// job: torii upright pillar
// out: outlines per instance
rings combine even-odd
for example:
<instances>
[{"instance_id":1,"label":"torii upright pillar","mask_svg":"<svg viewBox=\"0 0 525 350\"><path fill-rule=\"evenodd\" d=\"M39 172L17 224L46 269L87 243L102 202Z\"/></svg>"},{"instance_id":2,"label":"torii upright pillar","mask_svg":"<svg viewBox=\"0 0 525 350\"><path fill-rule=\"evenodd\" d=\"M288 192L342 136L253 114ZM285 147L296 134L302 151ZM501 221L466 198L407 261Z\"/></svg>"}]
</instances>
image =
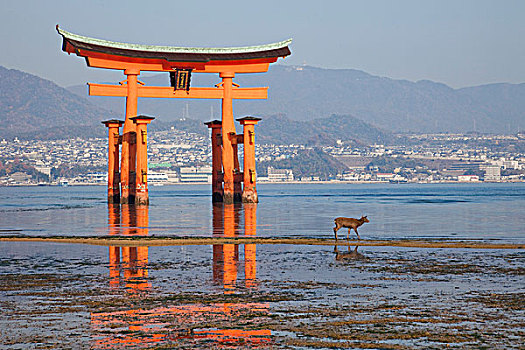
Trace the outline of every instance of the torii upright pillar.
<instances>
[{"instance_id":1,"label":"torii upright pillar","mask_svg":"<svg viewBox=\"0 0 525 350\"><path fill-rule=\"evenodd\" d=\"M136 154L136 168L135 185L136 183L135 192L135 205L149 205L149 200L147 178L147 125L155 118L141 115L130 118L136 126L136 140L135 144Z\"/></svg>"},{"instance_id":2,"label":"torii upright pillar","mask_svg":"<svg viewBox=\"0 0 525 350\"><path fill-rule=\"evenodd\" d=\"M115 119L114 119L101 122L108 128L108 194L108 203L120 203L120 189L119 182L120 184L119 150L119 128L125 122Z\"/></svg>"},{"instance_id":3,"label":"torii upright pillar","mask_svg":"<svg viewBox=\"0 0 525 350\"><path fill-rule=\"evenodd\" d=\"M234 203L234 151L232 141L236 134L233 115L233 101L232 97L233 79L236 73L225 72L220 74L222 81L223 92L222 105L222 158L224 178L224 190L223 199L224 203L229 204Z\"/></svg>"},{"instance_id":4,"label":"torii upright pillar","mask_svg":"<svg viewBox=\"0 0 525 350\"><path fill-rule=\"evenodd\" d=\"M222 122L218 120L215 120L210 122L205 123L211 130L212 161L212 202L223 202L223 186L222 182L223 177L222 166L222 151L221 146L223 142L221 133L222 127Z\"/></svg>"},{"instance_id":5,"label":"torii upright pillar","mask_svg":"<svg viewBox=\"0 0 525 350\"><path fill-rule=\"evenodd\" d=\"M134 203L135 199L136 155L136 127L130 117L137 116L138 94L138 76L140 73L140 69L125 69L123 73L127 76L126 83L127 90L126 99L126 118L124 123L122 143L121 180L121 204Z\"/></svg>"},{"instance_id":6,"label":"torii upright pillar","mask_svg":"<svg viewBox=\"0 0 525 350\"><path fill-rule=\"evenodd\" d=\"M249 203L258 203L258 197L256 187L256 173L255 150L255 125L262 119L248 116L243 118L237 119L243 126L244 161L243 168L243 183L244 185L242 195L242 202Z\"/></svg>"}]
</instances>

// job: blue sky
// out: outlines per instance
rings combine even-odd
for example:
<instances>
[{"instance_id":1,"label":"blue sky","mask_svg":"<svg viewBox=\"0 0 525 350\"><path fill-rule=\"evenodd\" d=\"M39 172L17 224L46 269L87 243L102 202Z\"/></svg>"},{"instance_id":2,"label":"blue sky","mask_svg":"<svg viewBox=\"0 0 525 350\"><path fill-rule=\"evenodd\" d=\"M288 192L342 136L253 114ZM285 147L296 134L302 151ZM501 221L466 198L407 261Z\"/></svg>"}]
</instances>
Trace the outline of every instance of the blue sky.
<instances>
[{"instance_id":1,"label":"blue sky","mask_svg":"<svg viewBox=\"0 0 525 350\"><path fill-rule=\"evenodd\" d=\"M292 65L306 64L319 67L359 69L375 75L414 81L425 79L441 82L456 88L498 82L525 83L525 1L502 0L498 1L473 0L365 1L340 0L308 1L184 1L172 1L50 0L2 0L0 15L0 65L28 72L52 80L62 86L82 84L88 81L117 81L122 79L122 72L87 68L83 60L75 56L69 56L61 51L61 40L54 28L57 23L64 29L83 35L116 41L179 46L239 46L269 43L293 38L292 55L280 63Z\"/></svg>"}]
</instances>

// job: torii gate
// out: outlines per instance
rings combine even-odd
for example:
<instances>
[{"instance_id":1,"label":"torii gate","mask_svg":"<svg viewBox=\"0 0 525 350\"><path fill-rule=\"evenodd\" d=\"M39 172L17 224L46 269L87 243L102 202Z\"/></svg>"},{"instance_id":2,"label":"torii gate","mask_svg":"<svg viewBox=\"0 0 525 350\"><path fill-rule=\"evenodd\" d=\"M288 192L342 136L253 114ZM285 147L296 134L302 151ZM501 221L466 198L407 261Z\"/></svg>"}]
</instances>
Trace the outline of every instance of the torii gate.
<instances>
[{"instance_id":1,"label":"torii gate","mask_svg":"<svg viewBox=\"0 0 525 350\"><path fill-rule=\"evenodd\" d=\"M146 147L147 141L146 125L154 118L137 115L137 107L138 97L166 98L191 98L222 99L222 120L206 123L212 130L212 154L213 172L212 177L213 201L231 203L239 201L248 202L258 202L255 173L254 126L260 119L251 117L238 119L243 126L244 135L236 135L233 114L233 99L267 99L267 87L251 88L241 88L232 81L237 73L257 73L266 72L270 64L289 55L291 39L277 43L258 46L231 48L197 48L143 45L114 42L77 35L61 29L57 24L56 29L63 39L62 50L85 58L88 66L99 68L122 70L127 77L117 85L88 83L89 95L126 97L126 114L121 141L122 147L120 175L118 171L119 127L122 122L117 120L109 120L104 122L109 129L108 190L108 202L148 204ZM146 86L137 79L142 71L155 71L170 72L172 87ZM223 82L213 87L190 87L191 72L198 73L218 73ZM237 143L244 143L244 174L240 173L237 151ZM121 195L119 197L119 177L120 179ZM244 182L244 188L241 192L241 182Z\"/></svg>"}]
</instances>

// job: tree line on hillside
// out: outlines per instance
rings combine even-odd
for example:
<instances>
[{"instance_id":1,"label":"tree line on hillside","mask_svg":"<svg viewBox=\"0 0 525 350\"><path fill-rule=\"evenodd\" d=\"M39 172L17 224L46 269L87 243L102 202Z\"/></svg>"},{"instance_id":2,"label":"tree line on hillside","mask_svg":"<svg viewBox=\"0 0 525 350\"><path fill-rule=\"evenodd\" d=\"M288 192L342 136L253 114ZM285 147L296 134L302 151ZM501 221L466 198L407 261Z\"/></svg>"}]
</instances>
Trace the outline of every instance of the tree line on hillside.
<instances>
[{"instance_id":1,"label":"tree line on hillside","mask_svg":"<svg viewBox=\"0 0 525 350\"><path fill-rule=\"evenodd\" d=\"M315 176L320 178L322 180L328 180L334 178L339 173L346 171L347 167L325 152L320 148L310 148L312 149L301 150L294 158L288 158L276 161L266 161L258 162L257 167L257 172L259 176L268 176L267 167L273 167L277 169L292 169L295 178L311 177Z\"/></svg>"},{"instance_id":2,"label":"tree line on hillside","mask_svg":"<svg viewBox=\"0 0 525 350\"><path fill-rule=\"evenodd\" d=\"M293 120L283 115L276 115L265 118L258 124L256 132L259 144L297 144L313 146L335 145L337 140L341 140L350 145L355 146L371 144L391 144L398 141L396 136L350 115L339 115L333 114L328 117L318 118L307 121L301 121Z\"/></svg>"},{"instance_id":3,"label":"tree line on hillside","mask_svg":"<svg viewBox=\"0 0 525 350\"><path fill-rule=\"evenodd\" d=\"M97 167L78 165L69 165L65 164L57 167L53 167L51 170L51 177L54 179L61 177L68 178L72 178L77 176L95 172L107 172L107 166L97 166Z\"/></svg>"},{"instance_id":4,"label":"tree line on hillside","mask_svg":"<svg viewBox=\"0 0 525 350\"><path fill-rule=\"evenodd\" d=\"M19 172L24 173L31 176L34 180L39 181L49 181L49 176L40 172L30 165L24 163L17 158L12 161L8 163L6 162L0 162L0 177L7 176Z\"/></svg>"}]
</instances>

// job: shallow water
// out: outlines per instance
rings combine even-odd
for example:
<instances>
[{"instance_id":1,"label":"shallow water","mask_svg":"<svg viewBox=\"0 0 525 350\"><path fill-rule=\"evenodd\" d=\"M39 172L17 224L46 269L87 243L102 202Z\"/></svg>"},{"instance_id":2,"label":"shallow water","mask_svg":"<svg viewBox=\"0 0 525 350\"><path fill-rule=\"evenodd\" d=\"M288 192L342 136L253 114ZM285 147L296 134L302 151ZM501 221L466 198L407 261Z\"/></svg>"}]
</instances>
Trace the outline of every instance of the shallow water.
<instances>
[{"instance_id":1,"label":"shallow water","mask_svg":"<svg viewBox=\"0 0 525 350\"><path fill-rule=\"evenodd\" d=\"M262 184L258 186L260 201L256 208L256 230L258 236L269 237L328 237L332 236L333 219L338 216L357 217L367 215L371 222L359 228L362 238L375 239L424 238L446 238L496 240L513 243L523 243L525 238L525 214L525 183L512 184L430 184L426 185L406 184L399 185L335 184L292 184L282 185ZM112 220L105 198L105 188L101 186L81 187L0 187L0 234L55 235L108 235L108 225L123 227L133 226L133 219L127 222ZM210 187L206 185L176 185L150 188L151 203L146 214L129 214L133 217L147 216L148 235L209 236L212 232L219 233L213 226L213 208L210 198ZM245 217L245 207L241 206L236 211L238 227L242 227ZM234 233L242 235L242 229ZM342 229L338 234L346 236Z\"/></svg>"}]
</instances>

